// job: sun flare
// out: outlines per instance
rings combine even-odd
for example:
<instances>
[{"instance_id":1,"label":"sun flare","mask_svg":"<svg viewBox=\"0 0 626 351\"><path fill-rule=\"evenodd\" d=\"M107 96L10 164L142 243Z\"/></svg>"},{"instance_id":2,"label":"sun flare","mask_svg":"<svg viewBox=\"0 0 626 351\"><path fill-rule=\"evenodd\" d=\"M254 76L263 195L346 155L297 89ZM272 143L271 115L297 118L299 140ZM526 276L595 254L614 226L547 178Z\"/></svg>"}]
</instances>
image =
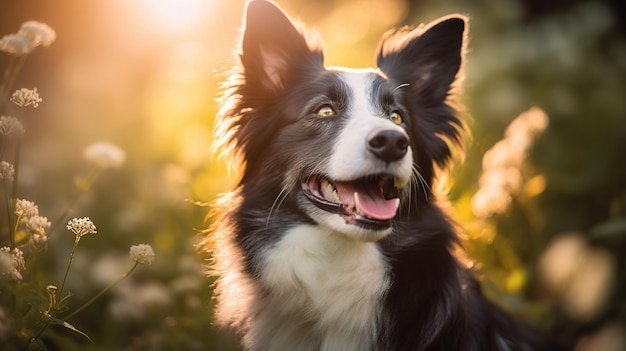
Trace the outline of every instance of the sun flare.
<instances>
[{"instance_id":1,"label":"sun flare","mask_svg":"<svg viewBox=\"0 0 626 351\"><path fill-rule=\"evenodd\" d=\"M132 5L136 10L142 13L145 21L152 23L160 28L167 33L183 33L192 31L203 25L207 21L213 2L205 0L138 0L127 3Z\"/></svg>"}]
</instances>

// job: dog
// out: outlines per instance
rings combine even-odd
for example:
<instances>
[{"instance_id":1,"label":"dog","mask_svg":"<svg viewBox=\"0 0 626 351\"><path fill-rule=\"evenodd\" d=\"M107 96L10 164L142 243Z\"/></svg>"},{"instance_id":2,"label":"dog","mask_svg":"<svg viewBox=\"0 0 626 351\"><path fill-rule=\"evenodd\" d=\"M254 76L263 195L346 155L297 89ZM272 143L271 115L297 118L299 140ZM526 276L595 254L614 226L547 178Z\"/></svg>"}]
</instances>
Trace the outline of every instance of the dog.
<instances>
[{"instance_id":1,"label":"dog","mask_svg":"<svg viewBox=\"0 0 626 351\"><path fill-rule=\"evenodd\" d=\"M454 101L462 75L467 39L468 18L455 14L413 29L402 29L385 35L377 52L377 68L361 69L325 67L319 34L307 30L271 1L251 0L247 5L237 65L225 84L216 132L218 147L227 155L239 159L242 169L237 186L214 202L215 217L205 243L213 258L212 269L216 277L217 323L238 331L244 350L402 351L407 350L559 350L561 346L531 328L512 319L484 298L474 274L453 254L459 243L457 228L431 190L439 169L447 168L456 150L462 147L466 126Z\"/></svg>"}]
</instances>

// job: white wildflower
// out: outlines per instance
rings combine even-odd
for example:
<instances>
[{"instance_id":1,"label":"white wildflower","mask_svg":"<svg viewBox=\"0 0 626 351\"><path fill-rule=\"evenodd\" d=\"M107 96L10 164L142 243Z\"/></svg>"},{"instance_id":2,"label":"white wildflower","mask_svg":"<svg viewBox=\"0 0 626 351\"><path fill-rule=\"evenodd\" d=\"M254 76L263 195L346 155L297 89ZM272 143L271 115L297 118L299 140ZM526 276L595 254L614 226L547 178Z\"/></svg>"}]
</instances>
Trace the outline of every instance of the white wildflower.
<instances>
[{"instance_id":1,"label":"white wildflower","mask_svg":"<svg viewBox=\"0 0 626 351\"><path fill-rule=\"evenodd\" d=\"M135 261L141 264L151 265L154 260L155 256L153 249L150 245L146 244L135 245L130 247L130 257Z\"/></svg>"},{"instance_id":2,"label":"white wildflower","mask_svg":"<svg viewBox=\"0 0 626 351\"><path fill-rule=\"evenodd\" d=\"M68 223L66 227L69 231L73 232L76 236L80 237L84 235L92 233L92 234L96 234L97 231L95 226L91 220L87 216L82 218L77 218L71 219Z\"/></svg>"},{"instance_id":3,"label":"white wildflower","mask_svg":"<svg viewBox=\"0 0 626 351\"><path fill-rule=\"evenodd\" d=\"M43 23L35 21L28 21L23 23L21 27L17 33L6 35L0 39L0 50L15 56L22 56L30 54L36 47L40 46L47 47L53 43L56 38L56 32L50 27Z\"/></svg>"},{"instance_id":4,"label":"white wildflower","mask_svg":"<svg viewBox=\"0 0 626 351\"><path fill-rule=\"evenodd\" d=\"M21 272L25 270L25 262L23 253L20 249L16 248L12 250L7 246L0 248L0 254L6 258L0 260L5 261L8 254L11 258L11 264L7 265L9 269L4 269L0 272L2 276L7 276L11 280L16 282L20 282L23 278ZM3 262L3 269L5 265Z\"/></svg>"},{"instance_id":5,"label":"white wildflower","mask_svg":"<svg viewBox=\"0 0 626 351\"><path fill-rule=\"evenodd\" d=\"M28 231L33 234L45 235L46 231L51 227L51 223L48 218L41 216L37 215L33 216L23 219L22 221L25 225Z\"/></svg>"},{"instance_id":6,"label":"white wildflower","mask_svg":"<svg viewBox=\"0 0 626 351\"><path fill-rule=\"evenodd\" d=\"M104 169L111 168L118 168L125 162L126 154L124 150L113 144L106 142L97 142L88 146L84 151L84 156L87 160Z\"/></svg>"},{"instance_id":7,"label":"white wildflower","mask_svg":"<svg viewBox=\"0 0 626 351\"><path fill-rule=\"evenodd\" d=\"M20 29L17 34L27 39L31 42L34 47L39 46L48 47L54 42L56 38L56 34L54 30L50 27L47 24L35 21L28 21L23 23Z\"/></svg>"},{"instance_id":8,"label":"white wildflower","mask_svg":"<svg viewBox=\"0 0 626 351\"><path fill-rule=\"evenodd\" d=\"M24 107L32 105L35 109L42 101L37 91L37 88L31 89L22 88L22 89L17 90L11 95L10 101L17 105L17 106Z\"/></svg>"},{"instance_id":9,"label":"white wildflower","mask_svg":"<svg viewBox=\"0 0 626 351\"><path fill-rule=\"evenodd\" d=\"M3 36L0 40L0 51L3 51L11 55L18 56L23 56L31 53L35 48L32 42L26 38L20 35L16 34L10 34Z\"/></svg>"},{"instance_id":10,"label":"white wildflower","mask_svg":"<svg viewBox=\"0 0 626 351\"><path fill-rule=\"evenodd\" d=\"M13 181L14 175L14 168L12 164L5 161L0 161L0 180L5 180L9 182Z\"/></svg>"},{"instance_id":11,"label":"white wildflower","mask_svg":"<svg viewBox=\"0 0 626 351\"><path fill-rule=\"evenodd\" d=\"M0 276L2 276L7 273L11 271L14 267L13 260L11 254L3 247L0 251Z\"/></svg>"},{"instance_id":12,"label":"white wildflower","mask_svg":"<svg viewBox=\"0 0 626 351\"><path fill-rule=\"evenodd\" d=\"M38 216L39 214L39 210L37 205L33 202L26 200L22 199L18 199L16 203L16 207L15 212L18 217L27 217Z\"/></svg>"},{"instance_id":13,"label":"white wildflower","mask_svg":"<svg viewBox=\"0 0 626 351\"><path fill-rule=\"evenodd\" d=\"M31 239L32 237L32 243L35 249L38 250L42 250L47 248L48 239L47 235L44 233L42 234L32 234Z\"/></svg>"},{"instance_id":14,"label":"white wildflower","mask_svg":"<svg viewBox=\"0 0 626 351\"><path fill-rule=\"evenodd\" d=\"M477 217L484 218L506 211L510 204L513 196L519 194L522 189L524 181L521 170L535 141L548 125L548 116L543 110L534 107L515 118L506 129L504 138L497 143L485 153L482 164L483 170L479 181L480 187L472 199L472 211Z\"/></svg>"},{"instance_id":15,"label":"white wildflower","mask_svg":"<svg viewBox=\"0 0 626 351\"><path fill-rule=\"evenodd\" d=\"M11 116L0 116L0 134L5 136L16 135L20 136L24 134L25 131L23 127L21 122L16 118Z\"/></svg>"}]
</instances>

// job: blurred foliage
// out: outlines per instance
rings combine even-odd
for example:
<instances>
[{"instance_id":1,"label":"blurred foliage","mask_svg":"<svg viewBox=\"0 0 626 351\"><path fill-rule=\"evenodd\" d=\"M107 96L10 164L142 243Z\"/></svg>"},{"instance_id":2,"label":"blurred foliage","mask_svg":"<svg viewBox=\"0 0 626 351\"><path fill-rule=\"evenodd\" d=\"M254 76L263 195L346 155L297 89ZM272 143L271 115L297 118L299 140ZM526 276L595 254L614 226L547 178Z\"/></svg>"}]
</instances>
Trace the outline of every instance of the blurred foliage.
<instances>
[{"instance_id":1,"label":"blurred foliage","mask_svg":"<svg viewBox=\"0 0 626 351\"><path fill-rule=\"evenodd\" d=\"M547 1L539 12L537 1L515 0L446 1L360 0L332 1L285 0L278 3L310 27L319 28L326 45L326 65L373 66L375 49L381 34L392 27L429 21L455 11L470 16L470 40L463 97L473 135L467 146L465 162L456 166L444 184L460 224L469 265L476 267L487 295L510 312L567 340L597 327L609 337L609 347L623 346L626 318L626 130L626 48L623 17L608 1ZM232 337L212 326L211 279L206 277L193 249L207 209L185 200L208 202L231 185L227 165L211 156L212 122L217 109L215 100L236 46L244 1L152 0L87 2L22 0L0 3L0 36L13 32L27 19L48 23L57 33L57 41L47 49L31 54L13 88L37 88L44 101L22 121L26 130L21 162L19 197L37 202L42 215L56 219L73 200L75 178L89 173L81 154L87 145L104 139L126 150L127 162L119 169L105 171L72 209L71 217L89 216L98 227L98 235L83 238L74 258L68 289L74 293L69 308L78 307L126 270L128 246L148 242L157 253L153 265L141 269L68 321L93 339L93 345L73 333L54 327L45 332L44 341L50 350L130 350L233 349ZM46 284L60 284L73 241L61 225L49 238L48 248L24 274L25 278L40 282L34 295L40 297ZM501 174L503 207L499 211L481 212L476 198L485 184L480 178L496 168ZM523 114L537 110L548 116L548 126L528 135L528 147L522 150L505 141L519 129ZM507 155L497 168L483 158L487 154ZM13 115L18 111L8 104L1 115ZM0 55L1 70L9 63L8 55ZM588 350L599 349L592 339L584 345ZM8 321L0 314L0 333Z\"/></svg>"}]
</instances>

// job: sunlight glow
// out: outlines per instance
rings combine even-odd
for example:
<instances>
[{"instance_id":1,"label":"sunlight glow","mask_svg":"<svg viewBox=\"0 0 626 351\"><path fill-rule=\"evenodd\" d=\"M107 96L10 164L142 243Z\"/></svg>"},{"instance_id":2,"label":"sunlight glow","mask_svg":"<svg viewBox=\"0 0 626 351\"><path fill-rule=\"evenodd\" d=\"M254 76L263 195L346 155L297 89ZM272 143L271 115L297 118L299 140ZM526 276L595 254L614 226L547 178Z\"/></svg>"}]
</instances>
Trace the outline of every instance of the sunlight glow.
<instances>
[{"instance_id":1,"label":"sunlight glow","mask_svg":"<svg viewBox=\"0 0 626 351\"><path fill-rule=\"evenodd\" d=\"M378 37L379 32L384 32L394 26L406 16L407 8L404 1L392 0L357 0L343 3L337 2L332 12L328 14L325 19L321 24L323 32L332 33L332 36L328 36L324 39L335 41L341 45L352 44L362 40L367 35L369 31L376 32Z\"/></svg>"},{"instance_id":2,"label":"sunlight glow","mask_svg":"<svg viewBox=\"0 0 626 351\"><path fill-rule=\"evenodd\" d=\"M127 3L135 7L142 15L141 17L146 21L161 29L165 33L171 34L174 33L186 33L196 30L206 22L211 12L213 1L201 0L135 0Z\"/></svg>"}]
</instances>

